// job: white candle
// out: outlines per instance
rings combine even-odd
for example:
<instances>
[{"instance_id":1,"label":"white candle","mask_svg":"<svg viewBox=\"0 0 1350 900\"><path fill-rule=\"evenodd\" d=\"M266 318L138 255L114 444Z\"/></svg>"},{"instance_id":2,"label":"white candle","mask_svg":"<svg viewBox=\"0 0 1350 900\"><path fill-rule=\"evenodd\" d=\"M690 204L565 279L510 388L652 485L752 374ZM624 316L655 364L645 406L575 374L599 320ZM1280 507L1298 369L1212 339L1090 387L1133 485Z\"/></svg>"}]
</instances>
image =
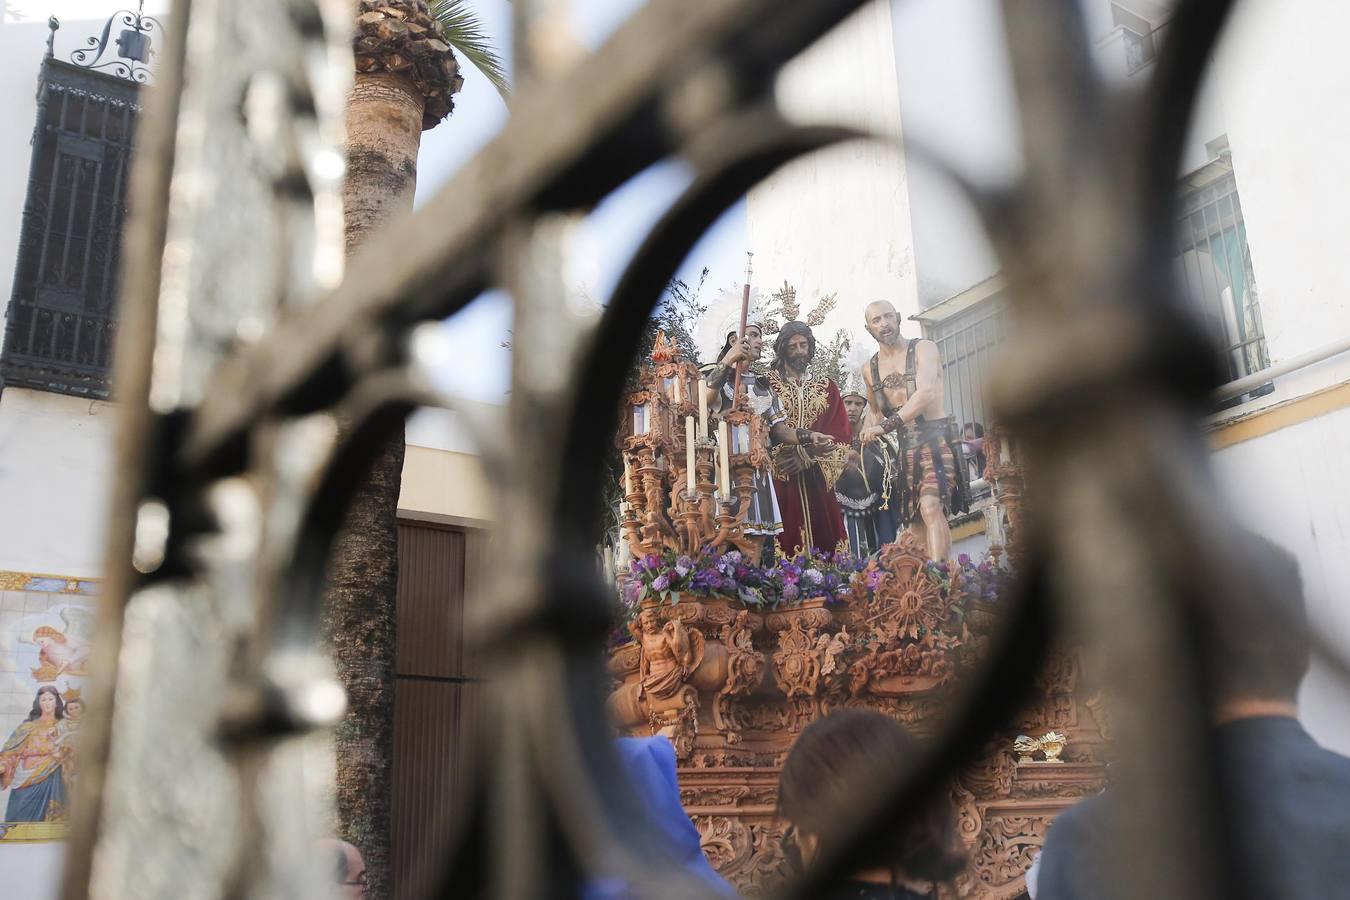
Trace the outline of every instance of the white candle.
<instances>
[{"instance_id":1,"label":"white candle","mask_svg":"<svg viewBox=\"0 0 1350 900\"><path fill-rule=\"evenodd\" d=\"M1001 439L1000 448L1000 462L1006 465L1010 463L1011 457L1010 445L1008 440L1006 437Z\"/></svg>"},{"instance_id":2,"label":"white candle","mask_svg":"<svg viewBox=\"0 0 1350 900\"><path fill-rule=\"evenodd\" d=\"M724 501L729 502L731 498L730 491L729 437L727 421L723 420L719 424L719 448L722 466L721 476L722 480L721 487Z\"/></svg>"},{"instance_id":3,"label":"white candle","mask_svg":"<svg viewBox=\"0 0 1350 900\"><path fill-rule=\"evenodd\" d=\"M628 457L624 455L624 477L625 495L631 495L633 491L632 473Z\"/></svg>"},{"instance_id":4,"label":"white candle","mask_svg":"<svg viewBox=\"0 0 1350 900\"><path fill-rule=\"evenodd\" d=\"M709 437L708 430L708 403L706 390L700 381L696 386L696 390L698 394L699 420L699 435L701 439L706 439Z\"/></svg>"},{"instance_id":5,"label":"white candle","mask_svg":"<svg viewBox=\"0 0 1350 900\"><path fill-rule=\"evenodd\" d=\"M689 494L694 494L696 490L695 445L695 426L693 416L687 416L685 420L687 480L687 490Z\"/></svg>"}]
</instances>

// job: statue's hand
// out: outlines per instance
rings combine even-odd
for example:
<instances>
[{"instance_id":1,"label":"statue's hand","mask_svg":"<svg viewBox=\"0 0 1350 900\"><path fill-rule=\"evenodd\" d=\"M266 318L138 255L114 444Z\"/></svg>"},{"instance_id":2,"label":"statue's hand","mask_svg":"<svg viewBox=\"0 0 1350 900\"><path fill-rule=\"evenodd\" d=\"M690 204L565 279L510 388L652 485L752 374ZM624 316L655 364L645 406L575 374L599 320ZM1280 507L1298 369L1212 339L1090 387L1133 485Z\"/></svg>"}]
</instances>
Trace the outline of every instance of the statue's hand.
<instances>
[{"instance_id":1,"label":"statue's hand","mask_svg":"<svg viewBox=\"0 0 1350 900\"><path fill-rule=\"evenodd\" d=\"M870 425L863 429L861 436L862 444L870 443L880 438L884 433L883 428L879 425Z\"/></svg>"},{"instance_id":2,"label":"statue's hand","mask_svg":"<svg viewBox=\"0 0 1350 900\"><path fill-rule=\"evenodd\" d=\"M790 476L794 476L800 473L804 466L804 462L796 452L784 454L777 467L781 471Z\"/></svg>"}]
</instances>

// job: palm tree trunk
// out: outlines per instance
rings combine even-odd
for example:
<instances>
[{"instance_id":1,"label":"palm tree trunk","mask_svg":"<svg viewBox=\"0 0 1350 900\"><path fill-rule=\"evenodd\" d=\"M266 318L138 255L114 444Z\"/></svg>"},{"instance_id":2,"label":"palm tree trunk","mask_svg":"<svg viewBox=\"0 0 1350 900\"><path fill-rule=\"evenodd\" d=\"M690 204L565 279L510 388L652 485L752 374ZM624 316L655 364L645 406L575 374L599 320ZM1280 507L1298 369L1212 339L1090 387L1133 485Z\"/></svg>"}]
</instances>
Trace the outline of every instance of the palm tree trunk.
<instances>
[{"instance_id":1,"label":"palm tree trunk","mask_svg":"<svg viewBox=\"0 0 1350 900\"><path fill-rule=\"evenodd\" d=\"M335 733L337 764L336 798L340 836L357 846L366 862L371 900L385 900L392 895L390 849L398 559L397 510L405 448L401 430L386 443L356 491L334 548L327 594L327 622L338 672L348 694L349 712ZM422 0L361 0L357 12L356 55L357 75L347 103L348 169L344 192L346 247L349 256L393 215L411 210L421 132L435 125L450 111L450 97L461 85L454 57Z\"/></svg>"}]
</instances>

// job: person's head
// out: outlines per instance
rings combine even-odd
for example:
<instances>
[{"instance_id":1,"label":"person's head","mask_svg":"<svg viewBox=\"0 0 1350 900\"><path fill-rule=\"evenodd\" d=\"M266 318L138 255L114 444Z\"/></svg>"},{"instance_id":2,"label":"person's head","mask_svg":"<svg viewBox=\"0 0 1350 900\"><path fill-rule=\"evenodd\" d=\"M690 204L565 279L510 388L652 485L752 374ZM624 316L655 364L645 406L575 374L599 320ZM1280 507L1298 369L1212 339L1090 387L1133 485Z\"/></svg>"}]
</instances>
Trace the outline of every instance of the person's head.
<instances>
[{"instance_id":1,"label":"person's head","mask_svg":"<svg viewBox=\"0 0 1350 900\"><path fill-rule=\"evenodd\" d=\"M805 322L792 321L785 324L780 331L774 346L775 355L774 366L781 371L785 368L798 373L805 372L815 354L816 342L811 328Z\"/></svg>"},{"instance_id":2,"label":"person's head","mask_svg":"<svg viewBox=\"0 0 1350 900\"><path fill-rule=\"evenodd\" d=\"M640 609L638 617L638 623L642 633L651 634L659 631L659 621L656 610L650 607Z\"/></svg>"},{"instance_id":3,"label":"person's head","mask_svg":"<svg viewBox=\"0 0 1350 900\"><path fill-rule=\"evenodd\" d=\"M849 393L842 396L842 401L845 407L851 423L856 427L860 421L867 405L866 399L861 394L855 393Z\"/></svg>"},{"instance_id":4,"label":"person's head","mask_svg":"<svg viewBox=\"0 0 1350 900\"><path fill-rule=\"evenodd\" d=\"M973 441L984 437L984 428L982 424L978 422L969 422L964 425L964 432L963 436L966 441Z\"/></svg>"},{"instance_id":5,"label":"person's head","mask_svg":"<svg viewBox=\"0 0 1350 900\"><path fill-rule=\"evenodd\" d=\"M34 642L40 647L45 649L56 644L63 644L67 643L66 636L56 629L49 626L40 626L34 633Z\"/></svg>"},{"instance_id":6,"label":"person's head","mask_svg":"<svg viewBox=\"0 0 1350 900\"><path fill-rule=\"evenodd\" d=\"M804 860L807 864L823 853L833 853L832 842L842 826L867 811L867 805L875 799L876 786L913 767L920 753L917 742L898 722L873 710L837 710L807 726L795 742L783 767L779 790L780 813L795 829ZM884 869L910 879L940 882L951 880L962 871L967 860L957 831L955 813L944 796L910 817L905 826L873 842L859 870Z\"/></svg>"},{"instance_id":7,"label":"person's head","mask_svg":"<svg viewBox=\"0 0 1350 900\"><path fill-rule=\"evenodd\" d=\"M1293 705L1310 660L1307 620L1298 561L1289 551L1265 538L1249 532L1238 532L1232 558L1245 561L1252 575L1242 590L1231 593L1213 618L1211 668L1216 711L1221 718L1238 717L1244 705L1267 703Z\"/></svg>"},{"instance_id":8,"label":"person's head","mask_svg":"<svg viewBox=\"0 0 1350 900\"><path fill-rule=\"evenodd\" d=\"M82 716L83 710L83 702L81 696L80 688L69 688L61 697L64 704L64 713L66 718L72 720L77 720Z\"/></svg>"},{"instance_id":9,"label":"person's head","mask_svg":"<svg viewBox=\"0 0 1350 900\"><path fill-rule=\"evenodd\" d=\"M899 319L898 314L893 304L885 300L878 300L868 305L865 310L865 324L867 331L882 345L894 345L899 341L900 337Z\"/></svg>"},{"instance_id":10,"label":"person's head","mask_svg":"<svg viewBox=\"0 0 1350 900\"><path fill-rule=\"evenodd\" d=\"M49 685L42 685L37 691L32 708L28 717L29 722L40 718L55 719L63 719L65 715L65 705L56 687Z\"/></svg>"},{"instance_id":11,"label":"person's head","mask_svg":"<svg viewBox=\"0 0 1350 900\"><path fill-rule=\"evenodd\" d=\"M338 896L350 900L362 900L366 895L367 882L366 867L363 859L356 847L349 843L335 838L326 838L316 842L316 846L322 855L321 862L332 875L339 888Z\"/></svg>"},{"instance_id":12,"label":"person's head","mask_svg":"<svg viewBox=\"0 0 1350 900\"><path fill-rule=\"evenodd\" d=\"M751 358L749 362L757 361L761 357L763 350L763 334L762 327L757 323L747 323L745 331L745 337L748 342ZM738 338L738 330L728 332L723 345L718 354L717 360L724 358Z\"/></svg>"}]
</instances>

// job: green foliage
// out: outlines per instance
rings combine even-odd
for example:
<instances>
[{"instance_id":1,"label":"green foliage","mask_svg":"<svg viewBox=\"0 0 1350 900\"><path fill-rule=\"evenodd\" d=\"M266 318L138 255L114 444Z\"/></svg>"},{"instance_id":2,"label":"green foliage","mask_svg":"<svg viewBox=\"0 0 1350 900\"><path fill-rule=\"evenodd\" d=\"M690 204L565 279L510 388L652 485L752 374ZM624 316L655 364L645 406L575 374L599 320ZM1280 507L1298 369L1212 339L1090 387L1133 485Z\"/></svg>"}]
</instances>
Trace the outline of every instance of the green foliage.
<instances>
[{"instance_id":1,"label":"green foliage","mask_svg":"<svg viewBox=\"0 0 1350 900\"><path fill-rule=\"evenodd\" d=\"M647 366L658 332L663 332L679 353L697 364L700 360L694 333L700 320L707 313L708 305L700 299L710 270L706 267L701 270L697 283L692 286L680 279L672 279L647 324L640 338L633 366L630 370L627 382L630 387L636 387L641 373Z\"/></svg>"},{"instance_id":2,"label":"green foliage","mask_svg":"<svg viewBox=\"0 0 1350 900\"><path fill-rule=\"evenodd\" d=\"M510 95L510 81L504 65L468 0L429 0L428 4L432 17L440 22L444 30L446 40L454 50L483 74L492 84L505 101Z\"/></svg>"}]
</instances>

